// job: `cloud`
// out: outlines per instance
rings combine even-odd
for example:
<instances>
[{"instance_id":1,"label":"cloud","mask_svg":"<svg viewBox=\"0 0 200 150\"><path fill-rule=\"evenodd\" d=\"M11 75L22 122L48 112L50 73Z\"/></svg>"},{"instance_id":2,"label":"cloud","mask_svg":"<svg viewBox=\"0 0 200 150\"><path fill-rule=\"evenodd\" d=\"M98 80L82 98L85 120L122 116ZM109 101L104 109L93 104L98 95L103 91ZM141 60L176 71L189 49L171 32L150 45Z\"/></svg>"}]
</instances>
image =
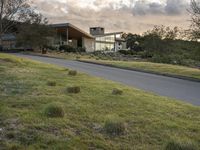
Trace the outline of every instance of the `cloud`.
<instances>
[{"instance_id":1,"label":"cloud","mask_svg":"<svg viewBox=\"0 0 200 150\"><path fill-rule=\"evenodd\" d=\"M177 14L175 15L180 14L186 11L188 6L188 2L183 0L167 0L165 10L167 14L172 15Z\"/></svg>"},{"instance_id":2,"label":"cloud","mask_svg":"<svg viewBox=\"0 0 200 150\"><path fill-rule=\"evenodd\" d=\"M85 30L85 31L89 31L89 27L94 26L101 26L106 28L106 31L112 32L113 31L121 31L137 33L141 33L151 28L155 25L160 25L175 26L186 27L189 25L188 18L189 20L186 10L189 0L78 0L80 1L72 0L34 0L34 3L43 14L48 17L49 21L52 23L60 23L69 22Z\"/></svg>"},{"instance_id":3,"label":"cloud","mask_svg":"<svg viewBox=\"0 0 200 150\"><path fill-rule=\"evenodd\" d=\"M174 15L178 15L182 13L185 13L187 9L188 5L188 1L184 0L167 0L166 3L162 3L158 1L159 2L151 2L139 0L140 1L136 1L134 6L133 9L133 14L135 15L139 15L156 14Z\"/></svg>"}]
</instances>

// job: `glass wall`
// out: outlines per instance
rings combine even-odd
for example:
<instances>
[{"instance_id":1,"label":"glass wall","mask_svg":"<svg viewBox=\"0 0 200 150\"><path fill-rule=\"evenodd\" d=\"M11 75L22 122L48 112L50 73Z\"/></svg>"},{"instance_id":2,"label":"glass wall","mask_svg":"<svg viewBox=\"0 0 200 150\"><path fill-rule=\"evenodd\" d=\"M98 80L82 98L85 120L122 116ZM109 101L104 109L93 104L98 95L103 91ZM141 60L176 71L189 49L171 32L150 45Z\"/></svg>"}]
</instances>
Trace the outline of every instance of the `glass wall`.
<instances>
[{"instance_id":1,"label":"glass wall","mask_svg":"<svg viewBox=\"0 0 200 150\"><path fill-rule=\"evenodd\" d=\"M97 51L106 50L114 50L114 43L104 43L96 42L96 49Z\"/></svg>"},{"instance_id":2,"label":"glass wall","mask_svg":"<svg viewBox=\"0 0 200 150\"><path fill-rule=\"evenodd\" d=\"M96 41L107 42L115 42L115 36L113 35L110 35L106 36L98 37L97 36Z\"/></svg>"}]
</instances>

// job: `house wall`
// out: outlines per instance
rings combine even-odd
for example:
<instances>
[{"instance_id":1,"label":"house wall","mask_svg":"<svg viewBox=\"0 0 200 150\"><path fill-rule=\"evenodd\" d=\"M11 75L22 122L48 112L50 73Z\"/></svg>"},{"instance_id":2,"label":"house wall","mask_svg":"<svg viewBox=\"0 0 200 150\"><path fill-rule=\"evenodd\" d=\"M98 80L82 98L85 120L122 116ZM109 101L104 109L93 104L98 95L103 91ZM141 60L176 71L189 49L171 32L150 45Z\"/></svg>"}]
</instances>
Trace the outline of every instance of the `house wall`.
<instances>
[{"instance_id":1,"label":"house wall","mask_svg":"<svg viewBox=\"0 0 200 150\"><path fill-rule=\"evenodd\" d=\"M16 42L14 41L4 41L3 40L2 45L4 49L8 49L15 48Z\"/></svg>"},{"instance_id":2,"label":"house wall","mask_svg":"<svg viewBox=\"0 0 200 150\"><path fill-rule=\"evenodd\" d=\"M78 40L74 39L70 40L68 42L69 45L75 48L79 47L78 46L77 42L78 44ZM67 46L67 43L66 44Z\"/></svg>"},{"instance_id":3,"label":"house wall","mask_svg":"<svg viewBox=\"0 0 200 150\"><path fill-rule=\"evenodd\" d=\"M95 39L90 39L83 37L82 39L82 43L83 47L87 48L86 49L86 52L94 52L95 50Z\"/></svg>"}]
</instances>

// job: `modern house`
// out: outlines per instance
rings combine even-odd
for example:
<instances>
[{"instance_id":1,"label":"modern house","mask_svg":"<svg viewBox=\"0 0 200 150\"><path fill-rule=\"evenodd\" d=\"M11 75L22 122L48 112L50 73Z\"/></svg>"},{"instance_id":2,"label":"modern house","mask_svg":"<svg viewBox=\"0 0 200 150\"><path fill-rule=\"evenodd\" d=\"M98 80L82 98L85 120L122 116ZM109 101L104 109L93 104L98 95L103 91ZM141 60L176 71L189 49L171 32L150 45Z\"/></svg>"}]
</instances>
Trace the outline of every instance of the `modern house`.
<instances>
[{"instance_id":1,"label":"modern house","mask_svg":"<svg viewBox=\"0 0 200 150\"><path fill-rule=\"evenodd\" d=\"M61 45L69 45L75 47L73 48L81 47L85 47L87 52L100 51L117 51L122 49L126 49L126 45L125 41L122 37L123 32L105 33L105 29L101 27L94 27L90 28L90 34L87 33L80 29L69 23L65 23L67 24L54 24L50 26L56 29L57 36L54 39L52 44L57 47L58 47Z\"/></svg>"},{"instance_id":2,"label":"modern house","mask_svg":"<svg viewBox=\"0 0 200 150\"><path fill-rule=\"evenodd\" d=\"M122 38L123 32L117 32L109 33L105 33L105 29L101 27L94 27L90 28L90 34L94 36L95 38L95 50L98 51L116 51L114 52L124 49L126 49L126 44L125 39Z\"/></svg>"},{"instance_id":3,"label":"modern house","mask_svg":"<svg viewBox=\"0 0 200 150\"><path fill-rule=\"evenodd\" d=\"M124 39L122 37L123 32L105 33L105 29L101 27L94 27L90 28L90 33L88 33L69 23L62 23L60 24L51 24L50 27L54 28L56 31L56 35L53 37L49 37L51 47L52 46L56 48L54 49L59 49L60 46L65 45L69 45L75 48L79 48L79 47L87 49L86 50L86 52L103 51L117 51L126 48L126 44ZM4 49L10 49L15 48L16 44L16 38L14 34L7 34L2 37L2 44L1 44Z\"/></svg>"},{"instance_id":4,"label":"modern house","mask_svg":"<svg viewBox=\"0 0 200 150\"><path fill-rule=\"evenodd\" d=\"M58 48L61 45L69 45L75 48L82 47L86 48L87 52L91 52L95 51L95 37L87 33L80 29L69 23L65 23L61 24L55 24L49 25L54 28L55 28L56 32L56 36L52 41L52 45Z\"/></svg>"}]
</instances>

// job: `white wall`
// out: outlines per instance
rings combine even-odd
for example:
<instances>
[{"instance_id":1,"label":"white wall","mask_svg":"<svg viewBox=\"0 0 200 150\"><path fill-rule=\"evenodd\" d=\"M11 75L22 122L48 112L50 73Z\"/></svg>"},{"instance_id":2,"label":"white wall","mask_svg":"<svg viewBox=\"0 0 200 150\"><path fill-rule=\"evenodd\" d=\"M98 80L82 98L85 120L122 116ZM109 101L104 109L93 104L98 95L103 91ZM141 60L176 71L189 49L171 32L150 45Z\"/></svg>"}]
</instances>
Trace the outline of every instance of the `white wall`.
<instances>
[{"instance_id":1,"label":"white wall","mask_svg":"<svg viewBox=\"0 0 200 150\"><path fill-rule=\"evenodd\" d=\"M83 46L84 47L86 48L86 52L94 52L95 50L95 39L90 39L83 37L82 40L83 44L82 42Z\"/></svg>"}]
</instances>

